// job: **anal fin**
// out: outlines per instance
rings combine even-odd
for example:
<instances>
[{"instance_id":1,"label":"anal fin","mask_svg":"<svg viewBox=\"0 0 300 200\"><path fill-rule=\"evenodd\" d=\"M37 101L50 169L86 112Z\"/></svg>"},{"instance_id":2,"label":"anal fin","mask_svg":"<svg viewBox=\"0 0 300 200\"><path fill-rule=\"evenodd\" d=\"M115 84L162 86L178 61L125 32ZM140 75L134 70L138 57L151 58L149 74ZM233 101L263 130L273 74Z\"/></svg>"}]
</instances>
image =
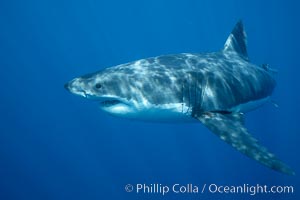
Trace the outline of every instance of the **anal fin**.
<instances>
[{"instance_id":1,"label":"anal fin","mask_svg":"<svg viewBox=\"0 0 300 200\"><path fill-rule=\"evenodd\" d=\"M281 161L275 157L275 155L271 153L264 147L259 144L257 140L250 135L247 130L244 126L244 118L242 113L223 114L214 112L208 112L194 117L197 119L220 138L229 144L237 150L242 153L251 158L272 169L286 174L293 175L295 174L294 171Z\"/></svg>"}]
</instances>

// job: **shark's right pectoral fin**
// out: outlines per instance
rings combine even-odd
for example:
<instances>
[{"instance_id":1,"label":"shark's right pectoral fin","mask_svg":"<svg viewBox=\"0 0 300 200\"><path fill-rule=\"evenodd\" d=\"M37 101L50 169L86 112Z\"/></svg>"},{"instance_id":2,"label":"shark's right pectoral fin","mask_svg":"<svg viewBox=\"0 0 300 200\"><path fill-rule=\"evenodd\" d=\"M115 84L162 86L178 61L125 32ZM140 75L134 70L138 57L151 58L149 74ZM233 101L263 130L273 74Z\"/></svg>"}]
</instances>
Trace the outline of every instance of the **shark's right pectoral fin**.
<instances>
[{"instance_id":1,"label":"shark's right pectoral fin","mask_svg":"<svg viewBox=\"0 0 300 200\"><path fill-rule=\"evenodd\" d=\"M242 153L268 167L280 172L291 175L295 175L294 171L278 159L263 146L259 145L258 141L249 134L247 130L244 126L243 118L243 114L239 113L229 114L225 114L214 112L208 112L195 117L209 129L223 140Z\"/></svg>"}]
</instances>

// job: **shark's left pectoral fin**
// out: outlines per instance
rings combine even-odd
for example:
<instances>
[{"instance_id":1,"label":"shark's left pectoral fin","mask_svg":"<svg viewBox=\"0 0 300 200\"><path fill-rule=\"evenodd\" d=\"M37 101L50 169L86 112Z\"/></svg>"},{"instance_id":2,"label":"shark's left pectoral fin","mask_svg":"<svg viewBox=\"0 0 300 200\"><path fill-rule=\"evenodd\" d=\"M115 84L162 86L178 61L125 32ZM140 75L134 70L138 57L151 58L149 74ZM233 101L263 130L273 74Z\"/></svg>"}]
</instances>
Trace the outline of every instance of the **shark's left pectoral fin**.
<instances>
[{"instance_id":1,"label":"shark's left pectoral fin","mask_svg":"<svg viewBox=\"0 0 300 200\"><path fill-rule=\"evenodd\" d=\"M244 121L243 114L240 113L228 114L213 112L208 112L195 117L209 129L223 140L242 153L268 167L283 173L291 175L295 175L294 171L278 159L264 147L259 144L257 140L250 135L247 130L244 126Z\"/></svg>"}]
</instances>

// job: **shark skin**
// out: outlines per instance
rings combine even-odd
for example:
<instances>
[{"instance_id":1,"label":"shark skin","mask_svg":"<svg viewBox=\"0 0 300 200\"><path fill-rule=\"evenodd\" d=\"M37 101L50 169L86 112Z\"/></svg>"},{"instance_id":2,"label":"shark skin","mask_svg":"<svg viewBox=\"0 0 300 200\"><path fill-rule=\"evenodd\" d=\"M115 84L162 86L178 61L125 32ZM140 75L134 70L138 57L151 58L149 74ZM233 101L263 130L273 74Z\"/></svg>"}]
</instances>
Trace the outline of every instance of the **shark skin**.
<instances>
[{"instance_id":1,"label":"shark skin","mask_svg":"<svg viewBox=\"0 0 300 200\"><path fill-rule=\"evenodd\" d=\"M270 97L276 85L273 75L274 71L265 65L258 66L250 62L248 58L246 44L246 35L243 24L240 20L234 28L225 43L224 47L221 51L209 53L186 53L170 55L165 55L143 59L109 68L76 78L65 84L65 88L72 93L97 102L102 110L116 116L146 121L167 122L200 122L220 138L245 155L274 170L291 175L295 174L293 170L277 158L264 147L259 144L257 140L250 135L244 125L244 113L255 109L270 101Z\"/></svg>"}]
</instances>

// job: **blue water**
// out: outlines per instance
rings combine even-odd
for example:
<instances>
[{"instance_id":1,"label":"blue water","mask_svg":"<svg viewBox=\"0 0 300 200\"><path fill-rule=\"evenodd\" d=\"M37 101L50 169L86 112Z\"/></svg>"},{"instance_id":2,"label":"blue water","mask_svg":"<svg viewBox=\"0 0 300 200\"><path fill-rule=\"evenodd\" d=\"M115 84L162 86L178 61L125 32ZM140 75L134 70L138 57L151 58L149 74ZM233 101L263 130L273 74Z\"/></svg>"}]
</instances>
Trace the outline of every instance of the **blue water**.
<instances>
[{"instance_id":1,"label":"blue water","mask_svg":"<svg viewBox=\"0 0 300 200\"><path fill-rule=\"evenodd\" d=\"M299 177L300 171L299 138L300 85L299 81L300 65L299 56L300 34L299 17L299 3L295 1L264 1L256 0L246 1L230 0L226 1L206 0L162 0L140 1L53 0L35 1L10 0L0 2L0 83L1 87L0 114L0 200L68 199L77 200L122 199L299 199ZM279 105L278 110L270 104L248 114L246 120L246 125L251 133L280 158L296 171L296 176L288 176L271 170L244 156L219 139L200 124L164 124L146 123L115 118L100 111L95 104L70 94L63 87L64 83L77 76L115 65L142 58L172 53L217 51L222 48L227 37L234 25L239 19L243 19L248 37L248 53L251 61L258 64L267 63L278 70L277 85L273 98ZM185 185L190 183L201 187L205 184L230 185L290 185L294 187L294 194L212 194L208 192L197 194L145 194L133 192L127 193L124 189L125 185L137 183L171 185L177 183Z\"/></svg>"}]
</instances>

